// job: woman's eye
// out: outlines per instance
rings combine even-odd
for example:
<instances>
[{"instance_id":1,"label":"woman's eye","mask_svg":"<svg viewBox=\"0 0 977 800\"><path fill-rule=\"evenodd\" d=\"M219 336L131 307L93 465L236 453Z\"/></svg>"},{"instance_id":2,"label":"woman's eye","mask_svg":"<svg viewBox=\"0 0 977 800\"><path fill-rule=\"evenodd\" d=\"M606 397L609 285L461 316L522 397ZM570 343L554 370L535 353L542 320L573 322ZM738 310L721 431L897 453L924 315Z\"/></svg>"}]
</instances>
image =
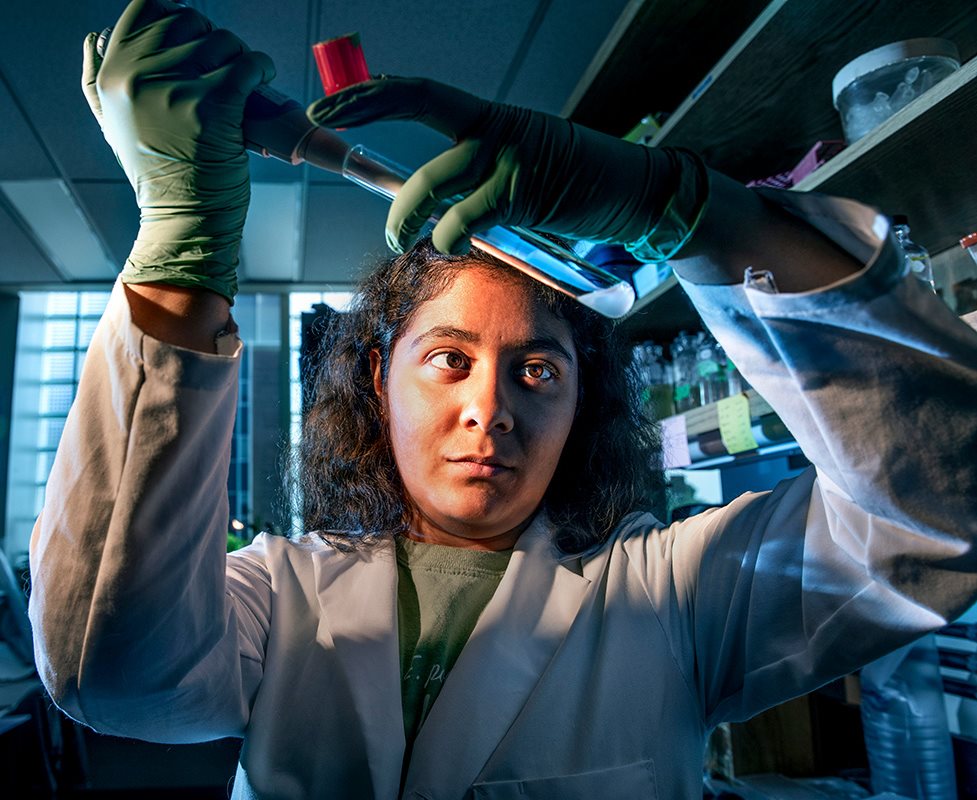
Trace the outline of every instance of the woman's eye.
<instances>
[{"instance_id":1,"label":"woman's eye","mask_svg":"<svg viewBox=\"0 0 977 800\"><path fill-rule=\"evenodd\" d=\"M556 377L555 371L547 365L542 363L531 363L523 366L521 370L522 374L535 381L548 381Z\"/></svg>"},{"instance_id":2,"label":"woman's eye","mask_svg":"<svg viewBox=\"0 0 977 800\"><path fill-rule=\"evenodd\" d=\"M431 357L430 363L439 369L454 370L461 370L468 368L468 361L464 356L459 353L451 351L437 353Z\"/></svg>"}]
</instances>

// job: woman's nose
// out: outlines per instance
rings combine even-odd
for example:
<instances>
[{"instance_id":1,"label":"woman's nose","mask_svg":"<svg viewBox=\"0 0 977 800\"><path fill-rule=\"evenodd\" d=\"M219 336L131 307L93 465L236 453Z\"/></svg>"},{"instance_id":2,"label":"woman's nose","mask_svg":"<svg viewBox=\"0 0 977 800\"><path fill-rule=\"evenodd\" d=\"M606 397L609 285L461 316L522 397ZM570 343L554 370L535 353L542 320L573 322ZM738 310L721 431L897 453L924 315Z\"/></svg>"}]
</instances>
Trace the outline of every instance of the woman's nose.
<instances>
[{"instance_id":1,"label":"woman's nose","mask_svg":"<svg viewBox=\"0 0 977 800\"><path fill-rule=\"evenodd\" d=\"M469 392L463 405L461 422L465 428L478 429L487 432L494 431L504 433L511 431L514 423L511 393L504 384L504 380L497 370L485 368L472 374L465 382Z\"/></svg>"}]
</instances>

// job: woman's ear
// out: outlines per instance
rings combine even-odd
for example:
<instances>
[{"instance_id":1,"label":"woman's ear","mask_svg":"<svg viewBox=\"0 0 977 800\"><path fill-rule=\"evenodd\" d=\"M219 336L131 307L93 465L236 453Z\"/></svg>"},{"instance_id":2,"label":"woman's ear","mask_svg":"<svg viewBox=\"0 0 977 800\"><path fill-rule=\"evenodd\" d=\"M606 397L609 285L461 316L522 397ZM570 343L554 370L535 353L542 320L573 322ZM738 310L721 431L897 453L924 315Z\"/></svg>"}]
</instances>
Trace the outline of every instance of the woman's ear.
<instances>
[{"instance_id":1,"label":"woman's ear","mask_svg":"<svg viewBox=\"0 0 977 800\"><path fill-rule=\"evenodd\" d=\"M372 371L374 389L378 399L382 400L383 396L382 363L382 359L378 350L374 348L369 353L371 373Z\"/></svg>"}]
</instances>

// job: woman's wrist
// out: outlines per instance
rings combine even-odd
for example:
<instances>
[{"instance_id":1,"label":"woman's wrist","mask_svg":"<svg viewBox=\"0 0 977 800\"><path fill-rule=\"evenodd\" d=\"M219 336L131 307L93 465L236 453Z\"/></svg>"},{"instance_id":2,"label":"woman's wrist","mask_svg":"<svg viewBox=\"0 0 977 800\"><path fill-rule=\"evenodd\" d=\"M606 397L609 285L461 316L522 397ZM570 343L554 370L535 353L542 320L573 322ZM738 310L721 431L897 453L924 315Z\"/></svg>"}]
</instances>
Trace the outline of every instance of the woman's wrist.
<instances>
[{"instance_id":1,"label":"woman's wrist","mask_svg":"<svg viewBox=\"0 0 977 800\"><path fill-rule=\"evenodd\" d=\"M695 235L669 263L677 275L695 284L740 284L748 267L755 272L768 271L774 276L778 290L782 292L802 292L820 288L852 275L864 265L805 221L724 175L710 171L710 201Z\"/></svg>"},{"instance_id":2,"label":"woman's wrist","mask_svg":"<svg viewBox=\"0 0 977 800\"><path fill-rule=\"evenodd\" d=\"M125 283L124 287L133 323L146 334L169 344L206 353L217 353L216 340L221 333L237 331L231 315L229 301L221 295L210 291L163 283Z\"/></svg>"},{"instance_id":3,"label":"woman's wrist","mask_svg":"<svg viewBox=\"0 0 977 800\"><path fill-rule=\"evenodd\" d=\"M639 261L650 263L668 262L685 247L696 232L704 217L708 206L710 189L709 171L699 155L684 148L661 148L659 152L667 158L673 178L673 189L651 228L636 240L626 244L626 249Z\"/></svg>"},{"instance_id":4,"label":"woman's wrist","mask_svg":"<svg viewBox=\"0 0 977 800\"><path fill-rule=\"evenodd\" d=\"M122 276L123 281L129 284L157 283L211 291L222 295L232 303L237 291L237 272L243 227L247 210L246 206L218 214L151 214L144 209L139 232L126 261Z\"/></svg>"}]
</instances>

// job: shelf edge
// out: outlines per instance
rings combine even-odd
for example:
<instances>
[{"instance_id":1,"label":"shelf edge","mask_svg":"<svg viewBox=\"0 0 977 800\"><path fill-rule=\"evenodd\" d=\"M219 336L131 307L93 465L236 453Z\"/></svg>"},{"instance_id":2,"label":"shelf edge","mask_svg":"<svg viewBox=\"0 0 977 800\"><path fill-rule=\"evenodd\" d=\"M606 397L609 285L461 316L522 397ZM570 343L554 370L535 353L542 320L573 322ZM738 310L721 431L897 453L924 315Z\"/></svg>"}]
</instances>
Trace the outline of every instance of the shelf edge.
<instances>
[{"instance_id":1,"label":"shelf edge","mask_svg":"<svg viewBox=\"0 0 977 800\"><path fill-rule=\"evenodd\" d=\"M974 58L948 77L882 123L869 133L794 186L791 191L810 191L816 189L855 164L882 143L929 112L934 108L977 79L977 58Z\"/></svg>"},{"instance_id":2,"label":"shelf edge","mask_svg":"<svg viewBox=\"0 0 977 800\"><path fill-rule=\"evenodd\" d=\"M684 117L706 92L713 87L722 74L750 45L752 41L790 0L773 0L734 44L729 49L720 60L703 78L696 87L664 124L651 143L651 146L657 146L663 143L668 136L682 121Z\"/></svg>"}]
</instances>

